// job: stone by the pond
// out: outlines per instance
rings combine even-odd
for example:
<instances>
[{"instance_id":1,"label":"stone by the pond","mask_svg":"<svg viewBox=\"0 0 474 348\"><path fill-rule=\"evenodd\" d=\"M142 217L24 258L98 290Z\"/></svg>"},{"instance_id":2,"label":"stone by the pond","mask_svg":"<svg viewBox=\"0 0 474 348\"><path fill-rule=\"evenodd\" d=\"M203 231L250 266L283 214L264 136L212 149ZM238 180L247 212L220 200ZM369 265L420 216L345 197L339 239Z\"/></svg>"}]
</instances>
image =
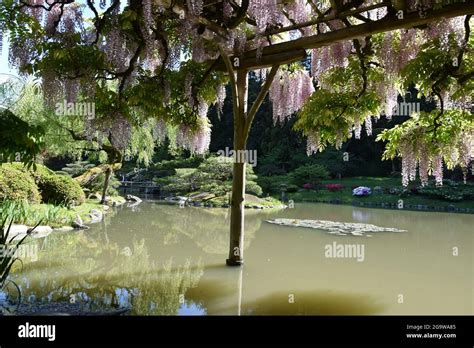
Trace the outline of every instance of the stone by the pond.
<instances>
[{"instance_id":1,"label":"stone by the pond","mask_svg":"<svg viewBox=\"0 0 474 348\"><path fill-rule=\"evenodd\" d=\"M54 231L59 232L68 232L74 230L74 227L70 226L61 226L63 227L55 228L54 227Z\"/></svg>"},{"instance_id":2,"label":"stone by the pond","mask_svg":"<svg viewBox=\"0 0 474 348\"><path fill-rule=\"evenodd\" d=\"M360 223L349 223L321 220L309 220L291 219L279 218L281 219L266 220L266 222L274 224L289 226L312 228L324 230L331 234L339 235L343 235L364 236L365 233L370 232L370 233L377 232L406 232L406 230L401 230L394 228L389 228L376 226L376 225Z\"/></svg>"},{"instance_id":3,"label":"stone by the pond","mask_svg":"<svg viewBox=\"0 0 474 348\"><path fill-rule=\"evenodd\" d=\"M25 225L14 225L16 224L12 225L10 229L8 238L11 239L11 238L18 239L23 238L27 234L29 230L33 228L34 227L29 227ZM38 226L31 232L31 237L38 238L42 238L47 236L54 230L49 226Z\"/></svg>"},{"instance_id":4,"label":"stone by the pond","mask_svg":"<svg viewBox=\"0 0 474 348\"><path fill-rule=\"evenodd\" d=\"M103 219L103 213L100 211L96 209L92 209L90 212L89 216L91 219L90 223L97 223L102 221Z\"/></svg>"},{"instance_id":5,"label":"stone by the pond","mask_svg":"<svg viewBox=\"0 0 474 348\"><path fill-rule=\"evenodd\" d=\"M38 226L33 230L32 235L32 236L36 238L40 238L45 237L50 234L53 230L50 226Z\"/></svg>"},{"instance_id":6,"label":"stone by the pond","mask_svg":"<svg viewBox=\"0 0 474 348\"><path fill-rule=\"evenodd\" d=\"M28 226L24 225L17 225L13 224L10 229L9 232L9 236L11 236L19 234L26 234L28 230Z\"/></svg>"},{"instance_id":7,"label":"stone by the pond","mask_svg":"<svg viewBox=\"0 0 474 348\"><path fill-rule=\"evenodd\" d=\"M19 239L20 239L26 235L28 230L28 226L24 225L18 225L12 224L9 231L8 240Z\"/></svg>"},{"instance_id":8,"label":"stone by the pond","mask_svg":"<svg viewBox=\"0 0 474 348\"><path fill-rule=\"evenodd\" d=\"M138 197L133 195L128 194L126 197L127 202L128 201L141 202L143 201Z\"/></svg>"},{"instance_id":9,"label":"stone by the pond","mask_svg":"<svg viewBox=\"0 0 474 348\"><path fill-rule=\"evenodd\" d=\"M89 229L89 227L85 225L84 224L82 218L77 214L75 219L72 224L72 227L76 229Z\"/></svg>"},{"instance_id":10,"label":"stone by the pond","mask_svg":"<svg viewBox=\"0 0 474 348\"><path fill-rule=\"evenodd\" d=\"M373 189L373 193L376 194L382 194L383 192L383 191L382 187L379 186L375 186Z\"/></svg>"}]
</instances>

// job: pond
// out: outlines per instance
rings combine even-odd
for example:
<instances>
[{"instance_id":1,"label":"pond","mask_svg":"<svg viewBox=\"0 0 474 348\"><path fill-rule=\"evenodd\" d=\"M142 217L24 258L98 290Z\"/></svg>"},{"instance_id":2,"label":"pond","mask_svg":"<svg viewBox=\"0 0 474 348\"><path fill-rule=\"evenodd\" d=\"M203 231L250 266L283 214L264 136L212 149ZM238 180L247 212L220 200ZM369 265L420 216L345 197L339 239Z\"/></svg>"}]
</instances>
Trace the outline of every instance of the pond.
<instances>
[{"instance_id":1,"label":"pond","mask_svg":"<svg viewBox=\"0 0 474 348\"><path fill-rule=\"evenodd\" d=\"M473 261L474 215L386 210L322 204L296 204L292 210L250 210L246 211L245 264L239 269L224 266L228 247L230 211L226 209L189 207L183 208L147 201L135 208L119 207L115 215L85 231L71 232L56 232L43 239L31 240L27 247L36 251L25 257L22 273L14 273L14 278L21 288L25 303L68 303L87 311L99 311L111 308L130 308L131 315L203 315L318 314L327 315L406 314L473 314ZM265 222L274 218L310 219L373 224L380 227L395 228L406 232L379 232L361 236L335 235L319 229L276 225ZM362 257L328 257L327 249L338 245L358 245L363 252Z\"/></svg>"}]
</instances>

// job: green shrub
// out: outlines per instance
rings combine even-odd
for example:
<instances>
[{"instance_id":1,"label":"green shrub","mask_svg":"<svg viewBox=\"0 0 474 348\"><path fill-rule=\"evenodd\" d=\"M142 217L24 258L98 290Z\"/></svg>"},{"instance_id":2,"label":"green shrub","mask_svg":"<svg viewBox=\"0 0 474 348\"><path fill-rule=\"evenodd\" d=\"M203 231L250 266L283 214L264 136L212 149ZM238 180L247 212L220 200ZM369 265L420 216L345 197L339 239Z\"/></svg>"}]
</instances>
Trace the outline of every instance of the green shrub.
<instances>
[{"instance_id":1,"label":"green shrub","mask_svg":"<svg viewBox=\"0 0 474 348\"><path fill-rule=\"evenodd\" d=\"M276 176L271 176L267 177L263 176L259 176L256 181L265 193L280 193L282 190L282 185L284 185L284 187L288 187L290 181L290 177L287 175L274 175Z\"/></svg>"},{"instance_id":2,"label":"green shrub","mask_svg":"<svg viewBox=\"0 0 474 348\"><path fill-rule=\"evenodd\" d=\"M152 166L151 169L162 170L173 170L179 168L193 168L197 167L202 163L203 159L200 157L195 156L197 157L193 157L182 159L181 158L170 160L164 160Z\"/></svg>"},{"instance_id":3,"label":"green shrub","mask_svg":"<svg viewBox=\"0 0 474 348\"><path fill-rule=\"evenodd\" d=\"M40 181L42 177L46 176L55 175L55 172L51 170L45 166L41 164L35 164L35 166L30 168L26 167L23 163L16 162L10 164L12 167L32 177L37 184Z\"/></svg>"},{"instance_id":4,"label":"green shrub","mask_svg":"<svg viewBox=\"0 0 474 348\"><path fill-rule=\"evenodd\" d=\"M96 177L89 183L85 187L91 191L89 192L102 192L103 190L104 185L105 181L105 173L101 173ZM119 195L118 190L117 190L120 185L120 182L117 178L115 174L112 174L110 177L107 193L108 196L115 196Z\"/></svg>"},{"instance_id":5,"label":"green shrub","mask_svg":"<svg viewBox=\"0 0 474 348\"><path fill-rule=\"evenodd\" d=\"M262 189L256 182L252 181L247 181L246 183L246 187L245 189L246 193L252 194L257 196L261 196L263 194L263 190Z\"/></svg>"},{"instance_id":6,"label":"green shrub","mask_svg":"<svg viewBox=\"0 0 474 348\"><path fill-rule=\"evenodd\" d=\"M272 163L268 164L266 164L259 167L258 175L267 176L284 175L286 173L285 170L276 165Z\"/></svg>"},{"instance_id":7,"label":"green shrub","mask_svg":"<svg viewBox=\"0 0 474 348\"><path fill-rule=\"evenodd\" d=\"M212 193L217 196L221 196L231 191L233 170L233 159L225 157L208 157L196 168L175 168L175 174L167 177L154 178L154 181L162 186L163 191L167 192L171 192L175 194L185 194L198 191ZM262 195L262 189L255 180L258 177L254 174L252 165L246 165L246 177L247 179L246 192L256 195Z\"/></svg>"},{"instance_id":8,"label":"green shrub","mask_svg":"<svg viewBox=\"0 0 474 348\"><path fill-rule=\"evenodd\" d=\"M292 185L288 185L286 191L291 193L299 191L298 190L298 186L291 184Z\"/></svg>"},{"instance_id":9,"label":"green shrub","mask_svg":"<svg viewBox=\"0 0 474 348\"><path fill-rule=\"evenodd\" d=\"M0 221L3 221L8 218L13 220L13 222L33 226L40 222L43 224L48 225L53 227L58 226L62 226L70 224L74 219L75 214L74 210L68 210L68 208L61 206L56 206L49 204L30 204L25 201L4 201L0 203Z\"/></svg>"},{"instance_id":10,"label":"green shrub","mask_svg":"<svg viewBox=\"0 0 474 348\"><path fill-rule=\"evenodd\" d=\"M42 201L57 204L69 204L74 203L74 205L79 205L85 202L85 196L83 191L79 184L75 180L68 176L56 175L43 175L38 182L38 186L41 192Z\"/></svg>"},{"instance_id":11,"label":"green shrub","mask_svg":"<svg viewBox=\"0 0 474 348\"><path fill-rule=\"evenodd\" d=\"M2 165L0 169L0 200L13 200L11 201L26 200L32 203L37 203L41 201L57 204L69 204L73 202L76 206L82 204L85 200L85 196L79 184L69 176L55 174L55 172L40 164L36 164L35 167L28 168L21 163L11 163Z\"/></svg>"},{"instance_id":12,"label":"green shrub","mask_svg":"<svg viewBox=\"0 0 474 348\"><path fill-rule=\"evenodd\" d=\"M223 196L227 194L227 193L231 191L231 182L220 183L214 182L212 182L207 184L203 184L200 189L202 191L211 193L217 196Z\"/></svg>"},{"instance_id":13,"label":"green shrub","mask_svg":"<svg viewBox=\"0 0 474 348\"><path fill-rule=\"evenodd\" d=\"M79 184L72 178L66 175L61 175L56 173L45 166L40 164L36 164L35 168L28 168L21 163L12 163L12 166L18 170L30 176L36 184L41 194L42 201L57 204L69 204L73 202L76 206L82 204L85 200L85 196L83 191Z\"/></svg>"},{"instance_id":14,"label":"green shrub","mask_svg":"<svg viewBox=\"0 0 474 348\"><path fill-rule=\"evenodd\" d=\"M298 168L293 171L290 176L291 183L299 187L301 187L307 183L311 184L316 187L323 179L329 179L329 173L326 168L322 165L314 164L316 165L306 165Z\"/></svg>"},{"instance_id":15,"label":"green shrub","mask_svg":"<svg viewBox=\"0 0 474 348\"><path fill-rule=\"evenodd\" d=\"M16 166L9 164L3 164L0 168L0 201L10 200L13 201L18 201L25 200L34 203L40 202L41 198L40 194L33 178L29 174L17 169Z\"/></svg>"},{"instance_id":16,"label":"green shrub","mask_svg":"<svg viewBox=\"0 0 474 348\"><path fill-rule=\"evenodd\" d=\"M474 199L474 186L469 184L466 185L462 184L453 183L449 183L445 186L437 187L432 184L425 187L418 187L417 194L436 199L439 199L451 202L458 202L464 200Z\"/></svg>"},{"instance_id":17,"label":"green shrub","mask_svg":"<svg viewBox=\"0 0 474 348\"><path fill-rule=\"evenodd\" d=\"M175 175L162 178L156 178L155 181L157 184L162 185L162 189L166 192L172 192L178 194L183 194L187 193L192 192L198 189L197 181L198 177L196 174L197 168L181 168L177 169Z\"/></svg>"},{"instance_id":18,"label":"green shrub","mask_svg":"<svg viewBox=\"0 0 474 348\"><path fill-rule=\"evenodd\" d=\"M62 174L67 175L72 177L76 177L84 173L89 169L95 167L95 164L92 164L88 161L77 161L75 162L66 164L66 166L62 168L60 172L55 172L58 174Z\"/></svg>"}]
</instances>

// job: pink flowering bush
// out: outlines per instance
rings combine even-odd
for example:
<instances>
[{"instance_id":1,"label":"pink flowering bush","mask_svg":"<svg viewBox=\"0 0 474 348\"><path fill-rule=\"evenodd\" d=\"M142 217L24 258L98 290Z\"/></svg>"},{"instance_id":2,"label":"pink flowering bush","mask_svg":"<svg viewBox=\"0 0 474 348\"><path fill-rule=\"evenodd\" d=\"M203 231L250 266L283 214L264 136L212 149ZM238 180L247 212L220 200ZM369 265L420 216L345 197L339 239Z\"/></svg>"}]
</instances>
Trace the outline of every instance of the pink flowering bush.
<instances>
[{"instance_id":1,"label":"pink flowering bush","mask_svg":"<svg viewBox=\"0 0 474 348\"><path fill-rule=\"evenodd\" d=\"M332 192L334 192L342 190L345 186L341 184L326 184L325 187L328 190Z\"/></svg>"}]
</instances>

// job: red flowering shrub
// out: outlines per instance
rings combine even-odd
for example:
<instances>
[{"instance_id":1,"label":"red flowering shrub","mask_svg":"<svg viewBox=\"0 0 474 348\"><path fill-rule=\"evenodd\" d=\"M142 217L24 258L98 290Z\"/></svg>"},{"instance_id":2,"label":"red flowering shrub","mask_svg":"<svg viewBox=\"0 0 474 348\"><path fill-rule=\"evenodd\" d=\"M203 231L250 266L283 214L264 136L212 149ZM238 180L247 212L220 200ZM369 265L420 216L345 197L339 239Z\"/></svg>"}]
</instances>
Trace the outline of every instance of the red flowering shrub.
<instances>
[{"instance_id":1,"label":"red flowering shrub","mask_svg":"<svg viewBox=\"0 0 474 348\"><path fill-rule=\"evenodd\" d=\"M327 184L326 183L325 188L332 192L334 192L342 190L345 186L341 184Z\"/></svg>"}]
</instances>

